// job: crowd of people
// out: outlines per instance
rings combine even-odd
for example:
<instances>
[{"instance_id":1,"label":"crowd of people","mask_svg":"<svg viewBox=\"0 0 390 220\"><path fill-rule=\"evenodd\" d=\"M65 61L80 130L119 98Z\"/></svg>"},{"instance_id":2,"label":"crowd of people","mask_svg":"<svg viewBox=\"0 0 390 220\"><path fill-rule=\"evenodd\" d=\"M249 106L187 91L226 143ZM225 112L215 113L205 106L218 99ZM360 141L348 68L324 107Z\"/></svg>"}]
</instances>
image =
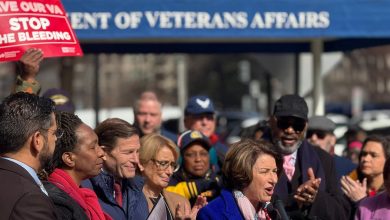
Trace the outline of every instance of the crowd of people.
<instances>
[{"instance_id":1,"label":"crowd of people","mask_svg":"<svg viewBox=\"0 0 390 220\"><path fill-rule=\"evenodd\" d=\"M199 95L189 98L184 113L184 123L186 130L180 134L174 134L162 128L161 103L155 93L149 91L142 93L134 105L134 125L119 118L108 118L92 129L74 114L74 106L61 96L55 94L39 96L40 85L35 79L43 53L36 49L29 49L20 61L23 73L18 77L14 92L2 101L0 107L0 179L0 193L0 219L90 219L94 220L115 219L121 220L164 219L283 219L390 219L390 191L390 139L380 135L369 136L362 140L352 139L346 149L359 150L356 165L350 158L336 155L334 150L336 139L334 134L335 124L324 116L308 117L308 106L304 99L297 95L284 95L275 102L273 113L268 120L260 122L252 129L243 133L241 140L228 146L220 141L216 132L216 112L213 102L208 96ZM354 147L357 142L361 143L361 147Z\"/></svg>"}]
</instances>

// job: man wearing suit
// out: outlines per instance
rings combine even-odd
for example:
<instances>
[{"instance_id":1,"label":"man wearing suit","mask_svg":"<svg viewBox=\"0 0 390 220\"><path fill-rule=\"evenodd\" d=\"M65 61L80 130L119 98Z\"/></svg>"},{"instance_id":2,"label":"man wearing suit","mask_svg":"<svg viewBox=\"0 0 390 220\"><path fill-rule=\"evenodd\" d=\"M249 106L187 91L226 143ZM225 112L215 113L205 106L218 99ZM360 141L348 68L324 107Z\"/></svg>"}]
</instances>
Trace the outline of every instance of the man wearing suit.
<instances>
[{"instance_id":1,"label":"man wearing suit","mask_svg":"<svg viewBox=\"0 0 390 220\"><path fill-rule=\"evenodd\" d=\"M49 99L30 94L20 92L11 95L5 98L0 106L0 196L0 220L11 219L56 219L53 206L41 182L38 178L37 173L44 165L50 161L54 150L58 132L54 112L54 103Z\"/></svg>"},{"instance_id":2,"label":"man wearing suit","mask_svg":"<svg viewBox=\"0 0 390 220\"><path fill-rule=\"evenodd\" d=\"M308 113L308 108L304 99L297 95L285 95L276 101L273 114L270 119L271 135L271 140L284 157L283 171L275 187L275 191L274 195L284 202L287 212L291 219L347 219L349 214L349 208L348 204L344 199L338 187L336 177L335 166L331 156L326 152L319 148L313 146L305 140L305 134L307 129Z\"/></svg>"}]
</instances>

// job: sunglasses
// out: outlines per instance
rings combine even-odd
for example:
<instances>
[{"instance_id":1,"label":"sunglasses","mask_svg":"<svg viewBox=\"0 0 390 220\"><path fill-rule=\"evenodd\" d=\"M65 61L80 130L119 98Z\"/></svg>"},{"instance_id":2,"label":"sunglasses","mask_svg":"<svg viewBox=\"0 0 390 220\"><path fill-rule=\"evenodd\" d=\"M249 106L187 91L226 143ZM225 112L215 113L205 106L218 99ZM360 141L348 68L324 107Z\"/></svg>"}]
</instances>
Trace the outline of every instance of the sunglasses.
<instances>
[{"instance_id":1,"label":"sunglasses","mask_svg":"<svg viewBox=\"0 0 390 220\"><path fill-rule=\"evenodd\" d=\"M278 118L277 119L277 127L280 129L284 130L290 127L292 127L293 128L295 132L302 132L304 129L306 125L306 121L302 119L290 117L280 117Z\"/></svg>"},{"instance_id":2,"label":"sunglasses","mask_svg":"<svg viewBox=\"0 0 390 220\"><path fill-rule=\"evenodd\" d=\"M306 134L306 138L310 138L315 134L316 134L317 138L322 139L324 139L328 133L328 132L321 130L308 130Z\"/></svg>"}]
</instances>

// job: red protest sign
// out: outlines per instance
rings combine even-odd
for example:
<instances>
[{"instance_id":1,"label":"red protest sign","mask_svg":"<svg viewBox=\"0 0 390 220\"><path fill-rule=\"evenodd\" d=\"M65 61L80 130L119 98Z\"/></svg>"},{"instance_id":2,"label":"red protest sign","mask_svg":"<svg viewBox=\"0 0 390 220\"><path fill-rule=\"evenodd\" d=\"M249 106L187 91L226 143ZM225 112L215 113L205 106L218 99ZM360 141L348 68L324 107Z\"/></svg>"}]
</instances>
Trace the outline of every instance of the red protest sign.
<instances>
[{"instance_id":1,"label":"red protest sign","mask_svg":"<svg viewBox=\"0 0 390 220\"><path fill-rule=\"evenodd\" d=\"M60 1L61 0L15 0L9 1L0 1L0 62L18 60L29 47L42 48L45 57L68 56L82 56L83 54L76 37L66 16L66 13Z\"/></svg>"}]
</instances>

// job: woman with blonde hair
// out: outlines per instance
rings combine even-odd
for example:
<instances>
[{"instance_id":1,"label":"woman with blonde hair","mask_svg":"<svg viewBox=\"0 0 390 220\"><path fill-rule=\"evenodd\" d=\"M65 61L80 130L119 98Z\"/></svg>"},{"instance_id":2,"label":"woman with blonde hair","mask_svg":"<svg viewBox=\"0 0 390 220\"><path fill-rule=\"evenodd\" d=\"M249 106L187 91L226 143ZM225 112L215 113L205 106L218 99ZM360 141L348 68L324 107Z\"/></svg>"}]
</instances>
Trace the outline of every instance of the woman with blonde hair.
<instances>
[{"instance_id":1,"label":"woman with blonde hair","mask_svg":"<svg viewBox=\"0 0 390 220\"><path fill-rule=\"evenodd\" d=\"M195 219L197 213L200 208L207 203L204 198L200 198L191 211L189 201L185 198L178 194L166 191L165 189L168 185L170 179L173 173L177 168L178 166L176 162L179 155L176 145L170 140L158 134L150 134L145 136L141 140L141 146L139 154L141 169L141 173L144 178L144 183L143 192L147 201L150 215L153 215L152 210L158 207L165 206L165 210L166 216L156 216L160 218L175 219L179 219L183 218L188 219Z\"/></svg>"}]
</instances>

